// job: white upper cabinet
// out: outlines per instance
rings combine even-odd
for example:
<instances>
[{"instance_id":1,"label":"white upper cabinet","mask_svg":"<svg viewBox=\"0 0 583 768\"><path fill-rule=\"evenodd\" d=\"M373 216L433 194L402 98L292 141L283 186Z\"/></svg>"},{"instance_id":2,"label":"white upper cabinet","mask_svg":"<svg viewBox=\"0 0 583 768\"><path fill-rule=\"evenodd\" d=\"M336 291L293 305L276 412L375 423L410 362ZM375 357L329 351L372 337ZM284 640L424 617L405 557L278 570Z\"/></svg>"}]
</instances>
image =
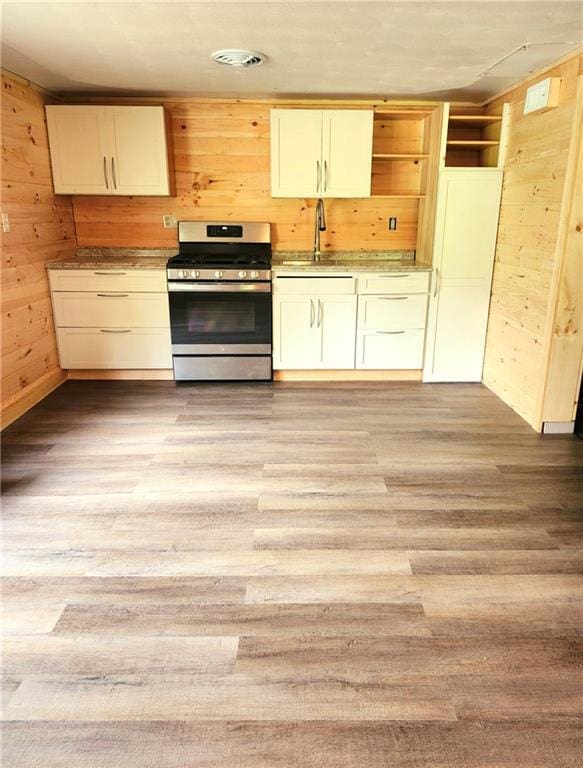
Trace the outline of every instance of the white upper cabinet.
<instances>
[{"instance_id":1,"label":"white upper cabinet","mask_svg":"<svg viewBox=\"0 0 583 768\"><path fill-rule=\"evenodd\" d=\"M273 109L271 113L271 184L273 197L369 197L371 192L371 177L373 118L373 110L329 110Z\"/></svg>"},{"instance_id":2,"label":"white upper cabinet","mask_svg":"<svg viewBox=\"0 0 583 768\"><path fill-rule=\"evenodd\" d=\"M110 140L110 130L103 108L88 106L47 106L46 111L54 189L55 193L96 194L111 194L112 187L108 165L111 161Z\"/></svg>"},{"instance_id":3,"label":"white upper cabinet","mask_svg":"<svg viewBox=\"0 0 583 768\"><path fill-rule=\"evenodd\" d=\"M160 106L128 106L118 107L85 105L79 106L49 105L46 110L54 189L56 194L147 195L170 195L170 185L164 108Z\"/></svg>"},{"instance_id":4,"label":"white upper cabinet","mask_svg":"<svg viewBox=\"0 0 583 768\"><path fill-rule=\"evenodd\" d=\"M370 111L350 110L323 110L322 154L323 158L322 181L322 196L327 197L369 197L371 193L372 151L373 121L374 113Z\"/></svg>"}]
</instances>

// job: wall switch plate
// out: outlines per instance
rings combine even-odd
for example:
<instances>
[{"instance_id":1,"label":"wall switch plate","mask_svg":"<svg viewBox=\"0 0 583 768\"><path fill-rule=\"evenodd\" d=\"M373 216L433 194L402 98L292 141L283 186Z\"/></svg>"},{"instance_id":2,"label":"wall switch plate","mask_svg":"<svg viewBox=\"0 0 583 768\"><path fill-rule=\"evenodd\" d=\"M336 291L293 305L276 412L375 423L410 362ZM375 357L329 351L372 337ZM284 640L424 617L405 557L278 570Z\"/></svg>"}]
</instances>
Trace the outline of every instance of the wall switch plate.
<instances>
[{"instance_id":1,"label":"wall switch plate","mask_svg":"<svg viewBox=\"0 0 583 768\"><path fill-rule=\"evenodd\" d=\"M549 77L532 86L527 89L523 113L524 115L548 110L557 106L559 102L559 95L561 78L553 78Z\"/></svg>"},{"instance_id":2,"label":"wall switch plate","mask_svg":"<svg viewBox=\"0 0 583 768\"><path fill-rule=\"evenodd\" d=\"M177 220L175 215L171 214L167 214L162 216L164 228L173 228L177 227Z\"/></svg>"},{"instance_id":3,"label":"wall switch plate","mask_svg":"<svg viewBox=\"0 0 583 768\"><path fill-rule=\"evenodd\" d=\"M397 228L397 217L389 217L387 221L389 231L395 231Z\"/></svg>"},{"instance_id":4,"label":"wall switch plate","mask_svg":"<svg viewBox=\"0 0 583 768\"><path fill-rule=\"evenodd\" d=\"M2 213L1 215L2 229L4 233L8 233L11 229L9 215L8 213Z\"/></svg>"}]
</instances>

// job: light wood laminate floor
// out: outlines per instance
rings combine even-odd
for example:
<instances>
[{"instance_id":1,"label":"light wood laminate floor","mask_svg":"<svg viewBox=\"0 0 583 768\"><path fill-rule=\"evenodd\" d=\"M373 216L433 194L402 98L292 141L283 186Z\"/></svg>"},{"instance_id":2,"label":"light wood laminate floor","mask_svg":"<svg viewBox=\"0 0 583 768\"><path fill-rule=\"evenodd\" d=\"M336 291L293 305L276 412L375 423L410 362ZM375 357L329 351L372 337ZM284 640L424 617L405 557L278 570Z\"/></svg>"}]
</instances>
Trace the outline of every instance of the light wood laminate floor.
<instances>
[{"instance_id":1,"label":"light wood laminate floor","mask_svg":"<svg viewBox=\"0 0 583 768\"><path fill-rule=\"evenodd\" d=\"M580 768L583 764L583 442L573 437L540 437L481 385L357 384L175 384L171 382L69 382L3 433L4 530L3 768L532 768Z\"/></svg>"}]
</instances>

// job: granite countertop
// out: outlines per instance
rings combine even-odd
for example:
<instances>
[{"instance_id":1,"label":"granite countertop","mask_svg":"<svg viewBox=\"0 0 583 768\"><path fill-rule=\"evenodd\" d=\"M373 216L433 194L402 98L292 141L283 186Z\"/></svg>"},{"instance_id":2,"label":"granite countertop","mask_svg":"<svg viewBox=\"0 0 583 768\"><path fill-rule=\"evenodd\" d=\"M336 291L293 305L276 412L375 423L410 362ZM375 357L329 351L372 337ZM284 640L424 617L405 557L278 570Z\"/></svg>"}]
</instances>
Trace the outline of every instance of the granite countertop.
<instances>
[{"instance_id":1,"label":"granite countertop","mask_svg":"<svg viewBox=\"0 0 583 768\"><path fill-rule=\"evenodd\" d=\"M79 248L76 253L75 257L47 262L47 269L165 269L168 259L177 254L177 249L141 249L119 248Z\"/></svg>"},{"instance_id":2,"label":"granite countertop","mask_svg":"<svg viewBox=\"0 0 583 768\"><path fill-rule=\"evenodd\" d=\"M414 262L414 251L365 252L361 251L323 253L319 262L312 262L312 252L274 252L272 262L273 271L295 270L302 271L401 271L430 271L432 267ZM75 256L64 259L47 262L47 269L164 269L169 258L176 254L176 249L95 248L78 248Z\"/></svg>"},{"instance_id":3,"label":"granite countertop","mask_svg":"<svg viewBox=\"0 0 583 768\"><path fill-rule=\"evenodd\" d=\"M275 252L272 261L272 268L276 271L294 270L303 271L380 271L431 271L431 266L415 263L413 251L365 252L337 252L323 253L319 262L312 262L312 252ZM297 260L297 264L289 263ZM307 265L305 261L311 262Z\"/></svg>"}]
</instances>

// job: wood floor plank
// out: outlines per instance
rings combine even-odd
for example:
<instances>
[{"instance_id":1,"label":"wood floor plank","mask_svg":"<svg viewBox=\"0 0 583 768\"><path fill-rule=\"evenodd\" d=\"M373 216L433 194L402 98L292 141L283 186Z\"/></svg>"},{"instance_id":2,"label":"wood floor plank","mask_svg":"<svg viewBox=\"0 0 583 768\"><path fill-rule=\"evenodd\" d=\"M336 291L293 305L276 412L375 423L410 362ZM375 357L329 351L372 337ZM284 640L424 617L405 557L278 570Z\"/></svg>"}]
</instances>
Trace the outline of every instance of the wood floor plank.
<instances>
[{"instance_id":1,"label":"wood floor plank","mask_svg":"<svg viewBox=\"0 0 583 768\"><path fill-rule=\"evenodd\" d=\"M178 636L187 635L236 636L247 635L273 637L292 635L364 637L382 635L425 636L430 634L421 605L387 604L268 604L145 604L138 607L112 604L98 604L94 602L67 605L54 630L55 633L76 634L84 633L97 634L165 635Z\"/></svg>"},{"instance_id":2,"label":"wood floor plank","mask_svg":"<svg viewBox=\"0 0 583 768\"><path fill-rule=\"evenodd\" d=\"M565 720L558 722L501 722L483 721L399 723L383 722L238 722L200 721L84 722L32 721L10 722L4 724L3 754L6 768L39 768L38 756L42 755L42 768L61 768L74 762L75 768L156 768L163 766L198 768L280 768L318 768L341 765L357 768L481 768L578 768L583 750L583 731L580 721Z\"/></svg>"},{"instance_id":3,"label":"wood floor plank","mask_svg":"<svg viewBox=\"0 0 583 768\"><path fill-rule=\"evenodd\" d=\"M171 712L175 720L284 720L353 721L366 720L449 721L457 719L444 688L434 680L390 682L372 685L372 680L361 685L340 679L335 681L258 683L250 676L235 673L225 676L202 675L196 676L117 676L96 680L65 676L25 678L10 698L5 714L6 720L162 720Z\"/></svg>"}]
</instances>

